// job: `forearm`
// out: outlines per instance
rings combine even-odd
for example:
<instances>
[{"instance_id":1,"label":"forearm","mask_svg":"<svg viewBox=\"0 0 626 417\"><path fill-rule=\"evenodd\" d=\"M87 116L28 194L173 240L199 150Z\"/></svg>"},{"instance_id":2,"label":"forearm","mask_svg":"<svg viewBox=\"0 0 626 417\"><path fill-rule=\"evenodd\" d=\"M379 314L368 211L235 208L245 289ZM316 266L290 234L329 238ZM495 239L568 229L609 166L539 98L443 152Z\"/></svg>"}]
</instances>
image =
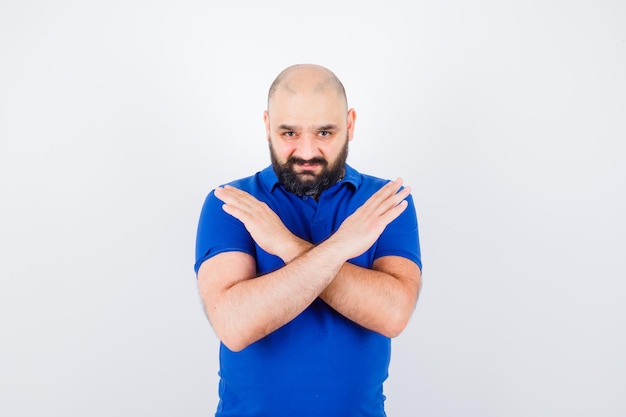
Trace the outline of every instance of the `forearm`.
<instances>
[{"instance_id":1,"label":"forearm","mask_svg":"<svg viewBox=\"0 0 626 417\"><path fill-rule=\"evenodd\" d=\"M269 334L291 321L313 302L334 278L345 261L333 241L311 248L281 268L265 275L250 279L241 280L223 291L210 306L209 317L220 339L232 350L240 350Z\"/></svg>"},{"instance_id":2,"label":"forearm","mask_svg":"<svg viewBox=\"0 0 626 417\"><path fill-rule=\"evenodd\" d=\"M414 309L419 289L419 277L414 281L407 282L396 277L390 273L368 268L360 267L345 261L334 280L333 279L320 295L324 301L344 316L364 327L390 337L395 337L404 329ZM311 249L314 245L303 240L295 239L285 245L280 255L283 260L290 257ZM405 276L415 275L420 271L403 271Z\"/></svg>"},{"instance_id":3,"label":"forearm","mask_svg":"<svg viewBox=\"0 0 626 417\"><path fill-rule=\"evenodd\" d=\"M213 301L209 316L220 337L231 348L240 349L272 332L292 320L319 296L339 312L363 326L393 337L404 327L412 311L416 295L408 282L414 280L414 275L407 275L402 268L403 263L392 260L383 268L377 267L376 260L372 271L343 264L349 259L355 258L372 246L390 222L397 218L408 207L409 188L400 189L403 182L399 179L383 186L353 213L344 220L336 232L325 241L314 247L291 232L268 206L242 190L227 186L215 189L215 196L224 201L223 210L243 223L254 241L267 252L281 258L287 265L267 275L253 279L255 269L254 258L248 257L246 268L237 267L237 261L222 265L218 270L224 274L213 273L216 280L206 280L214 293L208 299ZM330 286L334 278L338 281Z\"/></svg>"},{"instance_id":4,"label":"forearm","mask_svg":"<svg viewBox=\"0 0 626 417\"><path fill-rule=\"evenodd\" d=\"M395 337L405 328L413 312L419 291L419 280L412 282L403 281L386 272L360 267L349 263L345 263L337 276L323 292L320 296L325 302L346 317L364 327L389 337Z\"/></svg>"}]
</instances>

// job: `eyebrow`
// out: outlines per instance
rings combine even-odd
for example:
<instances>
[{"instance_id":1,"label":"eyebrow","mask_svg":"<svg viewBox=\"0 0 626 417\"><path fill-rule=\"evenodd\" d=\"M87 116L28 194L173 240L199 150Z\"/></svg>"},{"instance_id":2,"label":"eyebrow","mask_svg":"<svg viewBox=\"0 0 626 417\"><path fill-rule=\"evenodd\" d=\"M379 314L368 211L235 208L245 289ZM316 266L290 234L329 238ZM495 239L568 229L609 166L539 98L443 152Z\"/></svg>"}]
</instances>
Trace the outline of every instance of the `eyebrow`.
<instances>
[{"instance_id":1,"label":"eyebrow","mask_svg":"<svg viewBox=\"0 0 626 417\"><path fill-rule=\"evenodd\" d=\"M278 127L279 130L288 131L296 131L297 129L297 127L292 125L282 124L281 123Z\"/></svg>"},{"instance_id":2,"label":"eyebrow","mask_svg":"<svg viewBox=\"0 0 626 417\"><path fill-rule=\"evenodd\" d=\"M317 131L330 131L337 130L338 126L335 124L326 124L313 128ZM281 123L278 127L279 130L286 131L298 131L299 127L294 125L282 124Z\"/></svg>"}]
</instances>

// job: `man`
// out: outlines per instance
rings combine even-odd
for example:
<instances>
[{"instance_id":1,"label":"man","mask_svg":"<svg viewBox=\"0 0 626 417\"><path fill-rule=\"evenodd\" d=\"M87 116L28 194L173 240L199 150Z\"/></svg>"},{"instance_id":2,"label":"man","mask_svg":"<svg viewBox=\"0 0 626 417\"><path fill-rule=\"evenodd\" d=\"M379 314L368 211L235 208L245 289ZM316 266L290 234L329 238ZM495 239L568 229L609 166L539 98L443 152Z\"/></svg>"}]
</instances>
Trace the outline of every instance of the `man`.
<instances>
[{"instance_id":1,"label":"man","mask_svg":"<svg viewBox=\"0 0 626 417\"><path fill-rule=\"evenodd\" d=\"M216 416L267 416L314 417L385 416L383 386L389 372L390 340L404 329L414 309L421 283L421 265L416 215L408 186L403 189L401 180L387 181L358 173L346 163L348 144L353 138L356 112L348 108L344 87L331 71L318 65L295 65L284 70L271 86L264 118L272 165L254 175L215 189L206 199L199 221L195 264L200 292L208 318L220 340L220 400Z\"/></svg>"}]
</instances>

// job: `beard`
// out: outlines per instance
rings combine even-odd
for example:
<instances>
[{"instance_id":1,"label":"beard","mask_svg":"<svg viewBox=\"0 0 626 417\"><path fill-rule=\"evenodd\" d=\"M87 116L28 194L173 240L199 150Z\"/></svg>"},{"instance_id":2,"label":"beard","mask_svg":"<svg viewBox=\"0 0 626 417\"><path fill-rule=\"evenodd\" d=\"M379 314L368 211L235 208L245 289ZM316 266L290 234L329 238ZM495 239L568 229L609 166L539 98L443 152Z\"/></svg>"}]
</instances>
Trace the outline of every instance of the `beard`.
<instances>
[{"instance_id":1,"label":"beard","mask_svg":"<svg viewBox=\"0 0 626 417\"><path fill-rule=\"evenodd\" d=\"M279 180L286 190L299 196L318 196L323 191L336 183L342 179L348 154L348 140L334 162L331 166L326 159L322 157L317 157L307 160L296 157L291 157L283 164L279 163L270 142L270 151L272 166ZM322 166L322 171L318 174L314 174L309 171L296 172L293 166L307 164L318 164Z\"/></svg>"}]
</instances>

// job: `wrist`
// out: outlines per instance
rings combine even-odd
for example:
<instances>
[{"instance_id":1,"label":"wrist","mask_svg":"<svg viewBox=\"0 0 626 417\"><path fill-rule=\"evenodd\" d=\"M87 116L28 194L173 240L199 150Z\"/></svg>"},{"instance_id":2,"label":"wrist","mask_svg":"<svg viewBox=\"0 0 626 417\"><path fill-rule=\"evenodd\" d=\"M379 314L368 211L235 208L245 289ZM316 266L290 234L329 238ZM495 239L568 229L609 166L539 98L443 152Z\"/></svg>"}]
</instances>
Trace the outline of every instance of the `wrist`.
<instances>
[{"instance_id":1,"label":"wrist","mask_svg":"<svg viewBox=\"0 0 626 417\"><path fill-rule=\"evenodd\" d=\"M346 244L345 240L343 240L335 233L326 240L319 245L324 247L325 252L332 254L332 259L342 264L353 256L349 256L349 245Z\"/></svg>"},{"instance_id":2,"label":"wrist","mask_svg":"<svg viewBox=\"0 0 626 417\"><path fill-rule=\"evenodd\" d=\"M276 254L284 261L282 262L288 263L314 247L312 243L306 241L294 235L293 238L289 240L283 245L281 245L281 249L279 254Z\"/></svg>"}]
</instances>

